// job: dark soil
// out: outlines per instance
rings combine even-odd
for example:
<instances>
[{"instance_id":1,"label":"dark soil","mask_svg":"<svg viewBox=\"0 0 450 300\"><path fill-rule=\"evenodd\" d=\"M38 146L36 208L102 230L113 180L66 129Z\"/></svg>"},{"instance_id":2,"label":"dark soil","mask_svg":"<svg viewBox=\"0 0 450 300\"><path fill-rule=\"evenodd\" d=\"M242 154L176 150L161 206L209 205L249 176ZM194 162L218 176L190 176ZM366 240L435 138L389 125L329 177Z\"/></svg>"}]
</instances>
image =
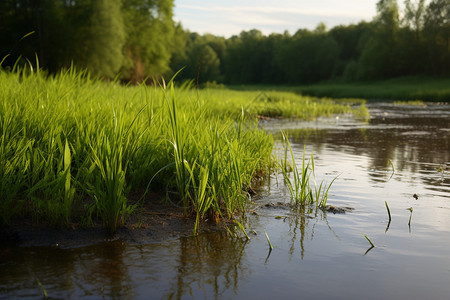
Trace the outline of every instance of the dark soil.
<instances>
[{"instance_id":1,"label":"dark soil","mask_svg":"<svg viewBox=\"0 0 450 300\"><path fill-rule=\"evenodd\" d=\"M149 203L141 210L139 207L130 217L124 226L118 228L114 234L110 234L101 224L95 224L88 228L84 228L79 224L73 223L70 228L57 228L43 224L37 225L29 221L22 220L5 227L0 227L0 245L18 245L26 247L35 246L53 246L65 248L79 247L117 240L134 244L146 244L184 236L192 236L193 234L195 219L192 217L186 217L182 208L170 206L158 203ZM221 221L217 223L204 220L200 225L200 233L224 230L225 221Z\"/></svg>"}]
</instances>

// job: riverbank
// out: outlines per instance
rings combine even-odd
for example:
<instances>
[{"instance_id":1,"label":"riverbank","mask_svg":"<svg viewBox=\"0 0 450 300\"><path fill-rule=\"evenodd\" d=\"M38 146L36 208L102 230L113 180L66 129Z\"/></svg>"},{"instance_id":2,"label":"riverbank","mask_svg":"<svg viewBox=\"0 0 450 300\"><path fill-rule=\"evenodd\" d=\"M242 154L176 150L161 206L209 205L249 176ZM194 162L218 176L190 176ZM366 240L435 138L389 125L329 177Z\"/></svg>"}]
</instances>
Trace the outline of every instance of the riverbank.
<instances>
[{"instance_id":1,"label":"riverbank","mask_svg":"<svg viewBox=\"0 0 450 300\"><path fill-rule=\"evenodd\" d=\"M312 97L304 97L288 92L235 91L227 90L198 90L185 86L177 87L171 82L158 86L122 86L115 82L107 83L92 79L86 74L70 69L50 78L38 71L22 70L13 73L0 71L0 160L0 194L5 196L0 204L0 224L17 224L17 220L25 220L27 224L70 228L75 222L86 228L100 224L112 233L123 227L138 214L141 207L161 200L148 195L164 193L165 202L176 203L183 208L183 217L194 219L194 231L198 231L202 221L211 218L230 220L234 215L244 211L253 179L266 173L278 164L272 153L273 137L258 126L258 119L283 118L309 119L347 113L365 117L368 113L363 101L336 102Z\"/></svg>"},{"instance_id":2,"label":"riverbank","mask_svg":"<svg viewBox=\"0 0 450 300\"><path fill-rule=\"evenodd\" d=\"M86 227L79 223L75 222L71 223L69 227L56 227L45 223L39 224L34 223L28 219L17 219L12 223L6 226L0 227L0 241L4 249L8 249L8 245L13 246L18 245L24 247L45 247L74 248L100 244L110 242L117 241L132 244L146 244L168 240L182 237L193 236L195 220L194 218L185 216L182 208L173 206L166 205L162 203L153 201L148 203L140 210L130 216L126 223L121 226L113 233L109 232L101 223L93 223ZM203 220L199 230L199 234L225 230L225 226L233 224L222 220L218 223Z\"/></svg>"},{"instance_id":3,"label":"riverbank","mask_svg":"<svg viewBox=\"0 0 450 300\"><path fill-rule=\"evenodd\" d=\"M370 100L380 100L393 101L397 100L412 101L416 100L434 102L450 102L450 78L445 78L419 77L415 76L413 77L406 77L375 81L365 81L349 83L338 82L320 83L312 85L296 86L289 86L285 85L275 86L266 86L262 85L254 86L230 86L231 89L242 90L279 90L288 91L305 95L317 97L340 98L360 98Z\"/></svg>"}]
</instances>

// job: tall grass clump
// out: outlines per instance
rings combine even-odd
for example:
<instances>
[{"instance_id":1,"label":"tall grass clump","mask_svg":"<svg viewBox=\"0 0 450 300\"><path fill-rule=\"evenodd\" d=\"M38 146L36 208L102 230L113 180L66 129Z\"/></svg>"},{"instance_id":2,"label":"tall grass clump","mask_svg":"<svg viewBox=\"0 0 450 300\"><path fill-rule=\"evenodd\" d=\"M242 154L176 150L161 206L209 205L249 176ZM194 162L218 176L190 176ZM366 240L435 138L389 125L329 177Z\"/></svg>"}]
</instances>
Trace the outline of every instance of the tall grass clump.
<instances>
[{"instance_id":1,"label":"tall grass clump","mask_svg":"<svg viewBox=\"0 0 450 300\"><path fill-rule=\"evenodd\" d=\"M181 200L186 214L193 212L196 217L194 232L198 232L199 220L207 216L214 221L222 217L232 218L236 212L244 213L247 199L245 192L256 172L264 167L271 158L273 143L271 137L255 126L249 124L244 121L245 117L242 111L239 119L235 120L229 118L224 120L217 116L212 117L211 107L197 100L196 106L183 111L183 114L179 114L180 106L175 96L175 91L172 81L165 89L164 96L169 119L169 143L173 149L171 163L174 168L174 174L178 196Z\"/></svg>"},{"instance_id":2,"label":"tall grass clump","mask_svg":"<svg viewBox=\"0 0 450 300\"><path fill-rule=\"evenodd\" d=\"M297 206L315 204L319 207L324 208L326 205L328 198L328 193L331 186L336 179L336 176L328 185L322 181L318 186L316 179L313 151L311 151L311 157L308 163L305 158L306 149L304 145L302 160L300 168L295 159L294 152L286 135L282 133L284 148L284 157L281 161L280 167L283 175L284 181L288 188L291 196L291 202ZM288 153L291 160L288 159Z\"/></svg>"},{"instance_id":3,"label":"tall grass clump","mask_svg":"<svg viewBox=\"0 0 450 300\"><path fill-rule=\"evenodd\" d=\"M122 126L115 124L114 131L110 132L99 131L96 139L89 145L91 149L91 165L87 170L86 178L91 179L87 181L87 193L93 198L95 209L100 216L105 226L110 232L114 232L118 225L123 225L127 216L133 211L133 206L128 205L127 200L127 194L128 190L126 180L126 174L128 166L128 161L124 160L125 151L127 147L126 142L128 141L121 131Z\"/></svg>"}]
</instances>

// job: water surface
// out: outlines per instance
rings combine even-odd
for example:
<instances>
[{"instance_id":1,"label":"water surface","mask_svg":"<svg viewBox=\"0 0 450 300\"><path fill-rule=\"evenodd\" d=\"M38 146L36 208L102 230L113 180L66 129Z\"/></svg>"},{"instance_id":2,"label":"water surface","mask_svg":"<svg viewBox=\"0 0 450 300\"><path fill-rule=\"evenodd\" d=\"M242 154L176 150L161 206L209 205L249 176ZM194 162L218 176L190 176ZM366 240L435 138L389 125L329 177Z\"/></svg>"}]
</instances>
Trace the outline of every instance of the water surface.
<instances>
[{"instance_id":1,"label":"water surface","mask_svg":"<svg viewBox=\"0 0 450 300\"><path fill-rule=\"evenodd\" d=\"M262 182L258 189L260 193L249 207L247 223L250 240L236 238L225 232L203 234L197 238L179 238L151 244L128 244L118 241L95 245L65 249L58 247L0 247L0 298L42 298L41 283L51 298L59 298L176 299L186 298L225 299L272 298L342 299L448 299L450 290L450 106L431 104L427 106L397 106L390 104L377 103L368 105L372 117L367 121L356 120L349 116L316 120L311 122L272 121L261 124L276 137L280 137L280 128L287 132L297 160L301 160L304 145L307 157L313 152L318 181L329 182L338 175L331 188L328 203L337 207L352 207L352 211L342 214L327 213L320 210L295 211L287 207L264 207L268 203L289 202L289 194L280 176L275 174ZM389 205L393 217L389 227L385 200ZM268 233L274 248L270 253L264 232ZM368 236L375 245L373 249L363 235ZM278 152L281 156L281 144L277 144Z\"/></svg>"}]
</instances>

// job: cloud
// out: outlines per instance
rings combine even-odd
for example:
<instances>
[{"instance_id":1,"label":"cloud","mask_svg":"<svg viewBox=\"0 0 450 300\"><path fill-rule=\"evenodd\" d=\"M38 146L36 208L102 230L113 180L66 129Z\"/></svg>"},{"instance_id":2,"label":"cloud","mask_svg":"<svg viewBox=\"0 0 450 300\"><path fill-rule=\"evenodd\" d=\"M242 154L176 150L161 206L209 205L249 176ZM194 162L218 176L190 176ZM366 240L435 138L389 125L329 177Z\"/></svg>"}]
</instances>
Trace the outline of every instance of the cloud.
<instances>
[{"instance_id":1,"label":"cloud","mask_svg":"<svg viewBox=\"0 0 450 300\"><path fill-rule=\"evenodd\" d=\"M230 36L234 34L239 34L242 30L259 29L265 34L269 34L273 32L282 32L286 30L294 32L301 28L314 29L319 22L324 22L329 28L341 24L355 23L364 19L369 21L375 13L371 10L367 10L368 1L360 0L356 1L348 0L339 2L323 0L314 2L306 1L292 1L286 0L282 2L241 0L242 5L237 5L237 1L219 1L214 5L198 0L191 4L180 3L176 5L175 14L175 19L181 22L186 29L200 33L208 32L217 35Z\"/></svg>"},{"instance_id":2,"label":"cloud","mask_svg":"<svg viewBox=\"0 0 450 300\"><path fill-rule=\"evenodd\" d=\"M343 8L338 9L336 8L323 9L305 8L297 8L266 6L260 6L256 7L250 6L214 6L216 5L208 6L202 6L181 4L176 7L185 10L191 10L201 12L220 13L245 14L253 14L257 13L268 14L274 13L279 14L293 14L314 16L331 17L361 18L367 17L368 18L372 16L371 12L356 10L350 10Z\"/></svg>"}]
</instances>

